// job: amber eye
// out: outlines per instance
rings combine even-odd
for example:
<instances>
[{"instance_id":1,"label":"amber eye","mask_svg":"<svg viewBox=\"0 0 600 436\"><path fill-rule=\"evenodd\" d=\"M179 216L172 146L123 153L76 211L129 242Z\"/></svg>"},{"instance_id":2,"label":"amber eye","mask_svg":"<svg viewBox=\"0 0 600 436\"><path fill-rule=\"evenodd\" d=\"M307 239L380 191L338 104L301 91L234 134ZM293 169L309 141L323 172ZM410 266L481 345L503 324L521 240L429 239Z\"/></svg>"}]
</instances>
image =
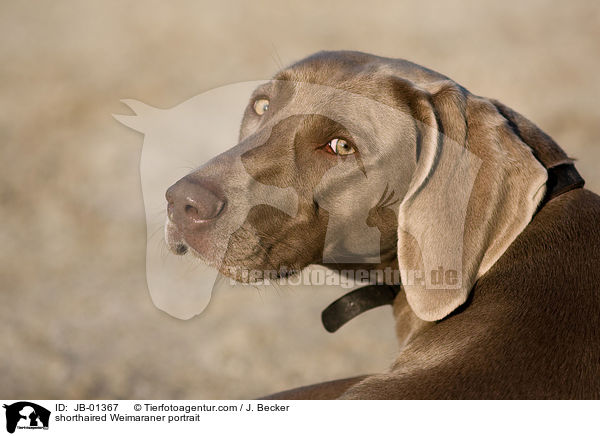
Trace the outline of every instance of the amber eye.
<instances>
[{"instance_id":1,"label":"amber eye","mask_svg":"<svg viewBox=\"0 0 600 436\"><path fill-rule=\"evenodd\" d=\"M336 138L328 142L327 146L330 148L333 153L341 156L348 155L355 153L356 149L346 141L342 139Z\"/></svg>"},{"instance_id":2,"label":"amber eye","mask_svg":"<svg viewBox=\"0 0 600 436\"><path fill-rule=\"evenodd\" d=\"M259 99L254 102L253 107L254 111L259 115L262 115L268 110L269 106L269 100L267 99Z\"/></svg>"}]
</instances>

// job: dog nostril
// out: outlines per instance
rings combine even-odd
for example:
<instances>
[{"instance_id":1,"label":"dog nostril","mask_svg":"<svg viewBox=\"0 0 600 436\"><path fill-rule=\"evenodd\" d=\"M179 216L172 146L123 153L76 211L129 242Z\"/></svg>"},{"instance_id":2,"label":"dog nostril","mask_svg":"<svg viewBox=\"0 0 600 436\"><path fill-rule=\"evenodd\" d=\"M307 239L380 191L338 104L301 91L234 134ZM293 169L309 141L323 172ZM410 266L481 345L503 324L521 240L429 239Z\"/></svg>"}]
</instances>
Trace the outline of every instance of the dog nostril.
<instances>
[{"instance_id":1,"label":"dog nostril","mask_svg":"<svg viewBox=\"0 0 600 436\"><path fill-rule=\"evenodd\" d=\"M188 249L186 245L179 243L175 248L176 254L181 255L182 255L186 254Z\"/></svg>"},{"instance_id":2,"label":"dog nostril","mask_svg":"<svg viewBox=\"0 0 600 436\"><path fill-rule=\"evenodd\" d=\"M185 206L185 212L188 217L194 219L198 219L202 218L200 216L197 208L189 204Z\"/></svg>"}]
</instances>

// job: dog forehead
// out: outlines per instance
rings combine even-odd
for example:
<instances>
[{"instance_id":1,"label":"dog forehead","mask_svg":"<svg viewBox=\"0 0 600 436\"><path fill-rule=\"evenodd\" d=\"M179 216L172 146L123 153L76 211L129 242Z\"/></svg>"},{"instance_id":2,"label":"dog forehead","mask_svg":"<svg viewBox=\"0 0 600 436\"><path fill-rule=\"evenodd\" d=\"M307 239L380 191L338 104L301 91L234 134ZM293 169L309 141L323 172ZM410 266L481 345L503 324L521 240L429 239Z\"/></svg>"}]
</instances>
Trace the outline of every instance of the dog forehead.
<instances>
[{"instance_id":1,"label":"dog forehead","mask_svg":"<svg viewBox=\"0 0 600 436\"><path fill-rule=\"evenodd\" d=\"M425 67L402 58L389 58L356 51L338 50L336 51L321 51L307 57L295 63L278 73L274 78L279 79L293 80L325 84L330 83L350 82L357 80L364 84L371 81L376 85L387 78L398 77L410 81L418 86L424 86L429 83L448 80L447 76Z\"/></svg>"}]
</instances>

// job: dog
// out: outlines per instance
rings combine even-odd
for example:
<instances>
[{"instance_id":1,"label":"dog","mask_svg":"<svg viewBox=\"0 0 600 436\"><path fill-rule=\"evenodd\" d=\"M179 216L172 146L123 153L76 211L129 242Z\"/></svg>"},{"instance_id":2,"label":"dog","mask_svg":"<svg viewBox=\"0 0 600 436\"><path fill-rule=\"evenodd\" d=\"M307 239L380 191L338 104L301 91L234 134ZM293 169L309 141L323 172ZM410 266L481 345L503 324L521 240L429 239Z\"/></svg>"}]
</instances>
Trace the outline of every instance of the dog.
<instances>
[{"instance_id":1,"label":"dog","mask_svg":"<svg viewBox=\"0 0 600 436\"><path fill-rule=\"evenodd\" d=\"M386 278L383 284L394 289L391 300L401 350L387 373L340 380L288 391L268 397L282 399L557 399L600 398L600 197L585 189L570 157L545 133L521 115L496 100L476 96L446 76L404 60L384 58L356 51L319 52L284 69L254 92L244 114L237 145L178 181L167 190L166 240L173 254L191 253L238 281L252 282L250 271L272 271L280 279L315 264L338 270L411 272L397 280ZM273 188L268 196L255 194L265 187ZM368 303L373 287L364 296L369 308L380 302Z\"/></svg>"}]
</instances>

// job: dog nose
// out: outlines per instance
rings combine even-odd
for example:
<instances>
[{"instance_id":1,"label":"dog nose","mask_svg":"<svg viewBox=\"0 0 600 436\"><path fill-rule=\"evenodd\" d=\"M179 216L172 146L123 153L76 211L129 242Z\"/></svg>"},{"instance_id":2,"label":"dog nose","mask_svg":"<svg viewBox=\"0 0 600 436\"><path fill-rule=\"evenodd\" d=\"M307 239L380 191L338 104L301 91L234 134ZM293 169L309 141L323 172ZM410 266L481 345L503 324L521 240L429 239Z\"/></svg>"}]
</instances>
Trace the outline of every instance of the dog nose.
<instances>
[{"instance_id":1,"label":"dog nose","mask_svg":"<svg viewBox=\"0 0 600 436\"><path fill-rule=\"evenodd\" d=\"M217 218L222 212L226 203L225 199L201 181L185 177L179 181L168 189L166 193L166 197L168 204L167 210L169 219L180 229L195 227Z\"/></svg>"}]
</instances>

